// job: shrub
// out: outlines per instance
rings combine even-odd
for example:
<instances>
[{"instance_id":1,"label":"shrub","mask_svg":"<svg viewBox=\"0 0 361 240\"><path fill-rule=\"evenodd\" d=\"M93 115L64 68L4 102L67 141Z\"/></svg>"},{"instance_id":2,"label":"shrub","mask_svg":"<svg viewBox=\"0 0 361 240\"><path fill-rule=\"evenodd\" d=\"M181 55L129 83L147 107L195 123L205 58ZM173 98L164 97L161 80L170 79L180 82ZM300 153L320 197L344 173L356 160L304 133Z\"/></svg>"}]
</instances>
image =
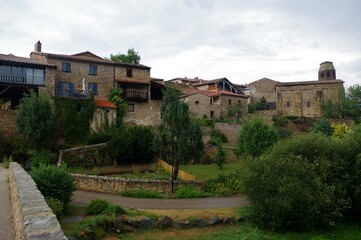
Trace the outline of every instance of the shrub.
<instances>
[{"instance_id":1,"label":"shrub","mask_svg":"<svg viewBox=\"0 0 361 240\"><path fill-rule=\"evenodd\" d=\"M242 183L240 179L239 173L233 173L235 174L223 175L219 175L218 178L206 181L205 186L205 192L208 193L215 195L223 195L225 196L237 194L241 192L242 190Z\"/></svg>"},{"instance_id":2,"label":"shrub","mask_svg":"<svg viewBox=\"0 0 361 240\"><path fill-rule=\"evenodd\" d=\"M182 186L178 188L175 193L175 198L199 198L208 197L212 195L209 193L202 192L190 186Z\"/></svg>"},{"instance_id":3,"label":"shrub","mask_svg":"<svg viewBox=\"0 0 361 240\"><path fill-rule=\"evenodd\" d=\"M261 226L275 229L282 228L300 229L304 228L308 228L319 225L332 225L335 219L343 214L348 207L347 197L345 191L345 163L339 153L341 148L338 142L334 142L332 139L320 134L309 134L282 141L275 145L270 151L254 161L247 161L241 174L244 186L244 190L253 206L253 217Z\"/></svg>"},{"instance_id":4,"label":"shrub","mask_svg":"<svg viewBox=\"0 0 361 240\"><path fill-rule=\"evenodd\" d=\"M98 239L102 239L104 238L106 234L105 232L109 230L114 224L114 220L112 216L102 215L98 215L94 217L86 219L80 223L78 227L77 228L77 233L76 235L77 239L92 240Z\"/></svg>"},{"instance_id":5,"label":"shrub","mask_svg":"<svg viewBox=\"0 0 361 240\"><path fill-rule=\"evenodd\" d=\"M47 198L45 199L47 204L51 209L53 212L57 217L59 219L63 217L64 205L61 201L53 198Z\"/></svg>"},{"instance_id":6,"label":"shrub","mask_svg":"<svg viewBox=\"0 0 361 240\"><path fill-rule=\"evenodd\" d=\"M11 162L13 162L13 160L12 156L8 157L9 158L5 157L3 160L2 166L6 169L8 169Z\"/></svg>"},{"instance_id":7,"label":"shrub","mask_svg":"<svg viewBox=\"0 0 361 240\"><path fill-rule=\"evenodd\" d=\"M90 145L94 144L105 143L109 141L112 137L112 133L106 132L103 132L99 133L94 133L89 136L87 140L87 144Z\"/></svg>"},{"instance_id":8,"label":"shrub","mask_svg":"<svg viewBox=\"0 0 361 240\"><path fill-rule=\"evenodd\" d=\"M115 215L115 216L119 214L124 214L125 212L125 211L121 206L113 204L110 204L103 212L104 214L109 215Z\"/></svg>"},{"instance_id":9,"label":"shrub","mask_svg":"<svg viewBox=\"0 0 361 240\"><path fill-rule=\"evenodd\" d=\"M332 132L332 137L335 138L343 138L350 130L350 128L345 124L331 124Z\"/></svg>"},{"instance_id":10,"label":"shrub","mask_svg":"<svg viewBox=\"0 0 361 240\"><path fill-rule=\"evenodd\" d=\"M101 199L95 199L91 201L91 203L86 206L86 211L85 209L86 214L92 215L96 215L101 214L110 206L110 203L108 201Z\"/></svg>"},{"instance_id":11,"label":"shrub","mask_svg":"<svg viewBox=\"0 0 361 240\"><path fill-rule=\"evenodd\" d=\"M211 138L217 140L215 139L219 139L222 143L224 143L228 142L228 140L226 136L222 133L216 130L212 130L211 133Z\"/></svg>"},{"instance_id":12,"label":"shrub","mask_svg":"<svg viewBox=\"0 0 361 240\"><path fill-rule=\"evenodd\" d=\"M40 165L38 168L33 168L30 174L34 180L38 187L38 188L45 198L53 198L59 200L66 206L71 200L72 194L75 189L75 186L73 177L67 173L65 168L62 167L60 168L53 166Z\"/></svg>"},{"instance_id":13,"label":"shrub","mask_svg":"<svg viewBox=\"0 0 361 240\"><path fill-rule=\"evenodd\" d=\"M318 120L314 126L313 131L313 132L317 133L318 132L322 133L328 136L331 136L333 131L331 125L327 119L325 118L321 118L323 119Z\"/></svg>"},{"instance_id":14,"label":"shrub","mask_svg":"<svg viewBox=\"0 0 361 240\"><path fill-rule=\"evenodd\" d=\"M112 157L115 158L123 163L147 163L152 161L154 156L152 145L153 139L153 135L152 131L150 127L142 126L133 126L131 127L124 127L118 130L118 131L111 139L108 143L109 151Z\"/></svg>"},{"instance_id":15,"label":"shrub","mask_svg":"<svg viewBox=\"0 0 361 240\"><path fill-rule=\"evenodd\" d=\"M276 130L272 127L266 124L262 118L257 117L252 120L248 120L243 123L243 126L240 131L240 135L238 139L238 145L240 153L244 154L248 156L256 157L260 155L268 149L272 145L278 140L278 135Z\"/></svg>"},{"instance_id":16,"label":"shrub","mask_svg":"<svg viewBox=\"0 0 361 240\"><path fill-rule=\"evenodd\" d=\"M255 110L255 106L252 104L248 104L248 113L254 113Z\"/></svg>"},{"instance_id":17,"label":"shrub","mask_svg":"<svg viewBox=\"0 0 361 240\"><path fill-rule=\"evenodd\" d=\"M45 165L49 165L53 163L54 161L55 154L50 151L43 150L45 151L35 152L33 155L30 159L31 167L34 168L38 167L42 164Z\"/></svg>"},{"instance_id":18,"label":"shrub","mask_svg":"<svg viewBox=\"0 0 361 240\"><path fill-rule=\"evenodd\" d=\"M121 195L128 197L141 198L165 198L164 194L157 192L149 190L144 189L140 189L138 190L126 190L121 192Z\"/></svg>"},{"instance_id":19,"label":"shrub","mask_svg":"<svg viewBox=\"0 0 361 240\"><path fill-rule=\"evenodd\" d=\"M215 157L215 161L217 164L220 170L224 169L223 168L223 165L226 159L226 153L223 147L221 142L219 141L217 141L217 151Z\"/></svg>"}]
</instances>

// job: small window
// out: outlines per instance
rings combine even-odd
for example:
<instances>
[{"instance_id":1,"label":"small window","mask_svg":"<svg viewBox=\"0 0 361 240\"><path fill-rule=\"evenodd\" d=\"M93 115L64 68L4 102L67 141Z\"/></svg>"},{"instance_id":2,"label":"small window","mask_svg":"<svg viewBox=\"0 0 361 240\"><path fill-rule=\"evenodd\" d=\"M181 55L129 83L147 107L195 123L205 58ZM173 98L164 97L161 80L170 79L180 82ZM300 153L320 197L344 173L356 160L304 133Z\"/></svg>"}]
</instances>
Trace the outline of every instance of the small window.
<instances>
[{"instance_id":1,"label":"small window","mask_svg":"<svg viewBox=\"0 0 361 240\"><path fill-rule=\"evenodd\" d=\"M214 118L214 111L210 111L210 118Z\"/></svg>"},{"instance_id":2,"label":"small window","mask_svg":"<svg viewBox=\"0 0 361 240\"><path fill-rule=\"evenodd\" d=\"M213 103L213 98L210 98L210 105L214 104Z\"/></svg>"},{"instance_id":3,"label":"small window","mask_svg":"<svg viewBox=\"0 0 361 240\"><path fill-rule=\"evenodd\" d=\"M194 102L196 103L194 104L199 105L199 101L198 100Z\"/></svg>"},{"instance_id":4,"label":"small window","mask_svg":"<svg viewBox=\"0 0 361 240\"><path fill-rule=\"evenodd\" d=\"M231 99L228 100L228 101L229 106L230 105L232 104Z\"/></svg>"},{"instance_id":5,"label":"small window","mask_svg":"<svg viewBox=\"0 0 361 240\"><path fill-rule=\"evenodd\" d=\"M321 73L321 78L324 78L324 73Z\"/></svg>"},{"instance_id":6,"label":"small window","mask_svg":"<svg viewBox=\"0 0 361 240\"><path fill-rule=\"evenodd\" d=\"M71 70L71 64L68 62L62 62L62 71L65 72L70 72Z\"/></svg>"},{"instance_id":7,"label":"small window","mask_svg":"<svg viewBox=\"0 0 361 240\"><path fill-rule=\"evenodd\" d=\"M92 75L97 75L97 66L93 65L90 65L89 68L89 74Z\"/></svg>"},{"instance_id":8,"label":"small window","mask_svg":"<svg viewBox=\"0 0 361 240\"><path fill-rule=\"evenodd\" d=\"M327 78L331 77L330 76L330 72L327 72L326 75Z\"/></svg>"},{"instance_id":9,"label":"small window","mask_svg":"<svg viewBox=\"0 0 361 240\"><path fill-rule=\"evenodd\" d=\"M290 101L287 101L287 107L289 108L291 106Z\"/></svg>"},{"instance_id":10,"label":"small window","mask_svg":"<svg viewBox=\"0 0 361 240\"><path fill-rule=\"evenodd\" d=\"M133 73L132 70L133 69L127 69L126 72L126 76L129 77L133 77L133 74L131 73Z\"/></svg>"},{"instance_id":11,"label":"small window","mask_svg":"<svg viewBox=\"0 0 361 240\"><path fill-rule=\"evenodd\" d=\"M241 100L238 100L238 104L241 104Z\"/></svg>"},{"instance_id":12,"label":"small window","mask_svg":"<svg viewBox=\"0 0 361 240\"><path fill-rule=\"evenodd\" d=\"M128 104L128 112L134 112L134 104Z\"/></svg>"},{"instance_id":13,"label":"small window","mask_svg":"<svg viewBox=\"0 0 361 240\"><path fill-rule=\"evenodd\" d=\"M89 82L88 85L88 90L93 92L94 95L98 95L98 84L93 82Z\"/></svg>"},{"instance_id":14,"label":"small window","mask_svg":"<svg viewBox=\"0 0 361 240\"><path fill-rule=\"evenodd\" d=\"M311 105L310 101L307 101L307 107L310 107Z\"/></svg>"}]
</instances>

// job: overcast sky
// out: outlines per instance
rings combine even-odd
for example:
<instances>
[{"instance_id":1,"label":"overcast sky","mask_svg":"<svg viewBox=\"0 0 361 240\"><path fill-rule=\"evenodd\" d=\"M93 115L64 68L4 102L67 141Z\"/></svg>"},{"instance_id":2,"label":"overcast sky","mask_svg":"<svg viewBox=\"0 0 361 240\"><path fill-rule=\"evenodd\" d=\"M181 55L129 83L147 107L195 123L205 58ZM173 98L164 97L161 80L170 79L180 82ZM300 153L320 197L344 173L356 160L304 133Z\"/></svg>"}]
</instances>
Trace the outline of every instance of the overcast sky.
<instances>
[{"instance_id":1,"label":"overcast sky","mask_svg":"<svg viewBox=\"0 0 361 240\"><path fill-rule=\"evenodd\" d=\"M337 78L344 80L347 87L361 82L361 0L186 0L64 0L60 1L44 0L0 0L0 53L28 57L38 39L42 42L44 52L67 54L73 54L85 51L89 51L102 57L108 57L112 53L126 53L129 48L134 48L141 56L141 63L151 67L151 76L167 80L178 77L197 77L207 79L226 77L234 83L249 83L265 77L280 81L316 80L319 64L324 61L332 61L336 69Z\"/></svg>"}]
</instances>

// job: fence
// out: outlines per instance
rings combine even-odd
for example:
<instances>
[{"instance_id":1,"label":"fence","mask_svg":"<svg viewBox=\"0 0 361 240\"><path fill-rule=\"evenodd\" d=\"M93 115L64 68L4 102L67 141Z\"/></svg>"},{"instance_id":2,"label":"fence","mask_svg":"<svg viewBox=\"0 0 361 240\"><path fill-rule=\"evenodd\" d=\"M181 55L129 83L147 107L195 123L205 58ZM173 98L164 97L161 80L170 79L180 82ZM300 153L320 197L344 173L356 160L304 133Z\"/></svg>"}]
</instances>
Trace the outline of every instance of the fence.
<instances>
[{"instance_id":1,"label":"fence","mask_svg":"<svg viewBox=\"0 0 361 240\"><path fill-rule=\"evenodd\" d=\"M179 170L178 175L179 178L184 181L194 181L196 180L196 176L193 175L186 172L182 170ZM160 159L159 158L156 162L156 164L160 166L164 169L169 173L172 174L172 165L170 165L164 161Z\"/></svg>"}]
</instances>

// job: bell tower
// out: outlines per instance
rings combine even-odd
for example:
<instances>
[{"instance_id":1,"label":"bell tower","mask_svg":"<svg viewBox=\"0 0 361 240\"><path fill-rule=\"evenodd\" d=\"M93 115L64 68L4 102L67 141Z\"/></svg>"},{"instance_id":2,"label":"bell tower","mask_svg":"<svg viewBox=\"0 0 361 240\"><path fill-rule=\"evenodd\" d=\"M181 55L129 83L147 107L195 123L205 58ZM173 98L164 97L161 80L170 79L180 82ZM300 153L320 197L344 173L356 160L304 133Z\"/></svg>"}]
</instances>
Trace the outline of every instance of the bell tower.
<instances>
[{"instance_id":1,"label":"bell tower","mask_svg":"<svg viewBox=\"0 0 361 240\"><path fill-rule=\"evenodd\" d=\"M328 61L326 61L322 63L321 62L320 67L318 73L318 79L319 81L326 80L335 80L336 78L336 72L332 62Z\"/></svg>"}]
</instances>

